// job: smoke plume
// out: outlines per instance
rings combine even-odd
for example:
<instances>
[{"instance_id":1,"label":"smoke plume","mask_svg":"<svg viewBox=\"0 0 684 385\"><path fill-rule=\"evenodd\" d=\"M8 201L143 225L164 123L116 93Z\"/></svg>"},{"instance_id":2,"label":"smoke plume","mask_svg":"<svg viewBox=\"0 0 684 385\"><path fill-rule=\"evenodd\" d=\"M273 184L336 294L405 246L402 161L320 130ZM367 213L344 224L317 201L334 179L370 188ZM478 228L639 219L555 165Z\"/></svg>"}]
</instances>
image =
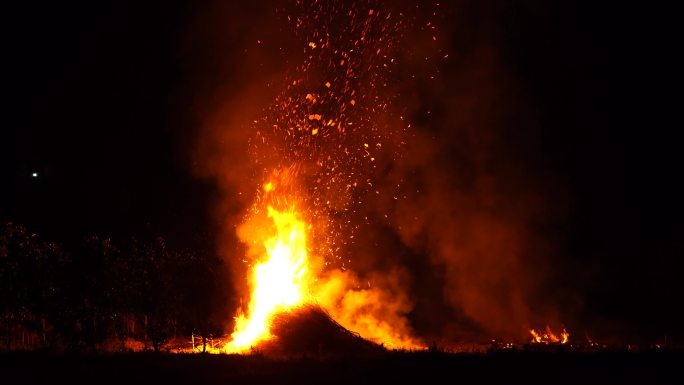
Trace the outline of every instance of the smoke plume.
<instances>
[{"instance_id":1,"label":"smoke plume","mask_svg":"<svg viewBox=\"0 0 684 385\"><path fill-rule=\"evenodd\" d=\"M258 200L264 178L277 168L295 174L299 190L313 209L309 221L320 220L317 253L326 260L318 291L321 304L340 324L371 338L383 339L383 330L394 330L392 338L410 344L418 340L437 339L447 342L495 337L526 338L528 327L562 322L555 300L558 288L554 281L561 273L552 266L557 236L552 229L564 214L563 193L539 160L539 139L534 114L514 76L507 71L500 47L500 33L495 26L496 10L467 2L450 5L384 5L365 2L341 7L299 3L295 5L232 5L217 3L200 10L188 35L188 55L192 57L197 105L192 106L201 128L192 158L199 176L215 180L222 194L216 203L216 221L223 234L219 248L232 267L238 297L244 293L247 251L235 234L254 201ZM332 44L350 44L345 32L364 33L368 41L347 59L324 56L313 38L299 28L321 22ZM285 123L307 133L278 136L282 119L290 110L299 115L301 105L282 101L288 97L324 106L321 119L312 108L298 121ZM335 126L339 128L322 137L317 125L328 114L335 117L320 132ZM357 72L328 73L329 68L342 68L358 62ZM291 72L303 64L313 68L293 81ZM376 77L371 67L384 65L391 70ZM327 88L337 96L326 99ZM320 87L320 94L308 90Z\"/></svg>"}]
</instances>

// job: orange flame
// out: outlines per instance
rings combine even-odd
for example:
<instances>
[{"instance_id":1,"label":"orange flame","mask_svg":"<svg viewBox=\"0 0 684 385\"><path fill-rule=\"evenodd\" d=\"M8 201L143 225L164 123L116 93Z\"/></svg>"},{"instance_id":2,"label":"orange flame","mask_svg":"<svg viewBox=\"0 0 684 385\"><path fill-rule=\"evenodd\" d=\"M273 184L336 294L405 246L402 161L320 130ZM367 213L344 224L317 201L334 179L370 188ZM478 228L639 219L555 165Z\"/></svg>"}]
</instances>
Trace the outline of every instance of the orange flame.
<instances>
[{"instance_id":1,"label":"orange flame","mask_svg":"<svg viewBox=\"0 0 684 385\"><path fill-rule=\"evenodd\" d=\"M564 344L568 342L569 334L564 327L559 335L555 334L552 330L548 324L544 330L540 330L530 329L530 333L532 337L531 343L541 343L545 344L556 343Z\"/></svg>"},{"instance_id":2,"label":"orange flame","mask_svg":"<svg viewBox=\"0 0 684 385\"><path fill-rule=\"evenodd\" d=\"M277 314L307 303L315 302L327 311L340 324L364 337L391 348L403 348L416 349L423 348L422 344L410 337L410 328L403 316L410 308L406 299L385 289L368 286L364 288L355 284L357 277L350 271L335 270L323 271L321 257L310 255L308 239L311 225L303 220L299 208L292 205L281 211L275 208L285 202L299 201L291 198L297 194L276 192L276 183L269 181L263 185L264 198L268 196L267 215L273 226L265 226L261 223L252 231L246 231L244 237L247 242L261 243L263 247L259 254L261 259L252 266L250 272L250 301L246 310L237 314L235 327L230 340L221 350L227 353L242 353L273 337L269 331L271 319ZM382 277L383 282L392 287L398 287L399 276L391 271ZM256 242L270 227L274 233ZM288 181L289 173L275 174Z\"/></svg>"},{"instance_id":3,"label":"orange flame","mask_svg":"<svg viewBox=\"0 0 684 385\"><path fill-rule=\"evenodd\" d=\"M298 218L294 207L287 211L280 212L268 205L268 217L272 219L276 228L276 235L270 238L264 242L267 259L255 265L253 269L252 283L253 287L247 315L241 314L237 317L235 330L232 334L232 341L226 345L226 352L242 352L271 337L269 330L269 321L274 314L303 303L308 291L308 259L305 223ZM266 185L269 190L273 187L270 182Z\"/></svg>"}]
</instances>

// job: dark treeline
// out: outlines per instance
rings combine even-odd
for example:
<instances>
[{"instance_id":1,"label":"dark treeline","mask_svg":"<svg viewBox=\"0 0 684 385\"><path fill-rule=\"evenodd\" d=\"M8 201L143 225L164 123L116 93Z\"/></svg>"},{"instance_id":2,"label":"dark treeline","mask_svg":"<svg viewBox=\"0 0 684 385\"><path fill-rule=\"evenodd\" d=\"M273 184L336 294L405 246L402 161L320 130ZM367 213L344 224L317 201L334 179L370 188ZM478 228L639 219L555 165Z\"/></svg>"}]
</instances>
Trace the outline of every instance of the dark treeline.
<instances>
[{"instance_id":1,"label":"dark treeline","mask_svg":"<svg viewBox=\"0 0 684 385\"><path fill-rule=\"evenodd\" d=\"M210 245L205 251L172 249L162 237L144 241L133 239L119 240L98 236L89 236L67 249L60 244L44 241L21 225L0 221L0 350L105 351L134 350L158 350L168 349L201 337L197 342L197 349L205 349L208 340L222 333L225 324L224 271L221 261L212 251Z\"/></svg>"}]
</instances>

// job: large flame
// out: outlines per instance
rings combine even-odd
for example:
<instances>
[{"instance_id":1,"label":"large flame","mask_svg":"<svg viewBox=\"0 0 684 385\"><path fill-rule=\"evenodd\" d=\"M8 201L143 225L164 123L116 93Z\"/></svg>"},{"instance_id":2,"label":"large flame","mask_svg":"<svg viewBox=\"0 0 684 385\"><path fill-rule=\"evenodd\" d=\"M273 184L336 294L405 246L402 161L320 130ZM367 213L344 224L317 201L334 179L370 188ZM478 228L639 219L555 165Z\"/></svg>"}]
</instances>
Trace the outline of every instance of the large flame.
<instances>
[{"instance_id":1,"label":"large flame","mask_svg":"<svg viewBox=\"0 0 684 385\"><path fill-rule=\"evenodd\" d=\"M263 185L263 194L255 203L254 216L247 220L245 230L241 232L243 241L256 246L254 260L249 270L249 300L247 308L239 311L230 341L221 350L228 353L241 353L257 347L263 342L271 339L270 324L275 315L308 303L316 303L329 313L340 324L364 337L391 348L422 348L422 344L410 337L410 328L401 314L409 310L406 299L379 288L358 286L358 277L349 270L325 269L322 258L311 251L310 237L314 226L305 220L306 208L291 184L290 174L286 172L273 173L279 181L269 181ZM387 272L382 280L396 287L398 278L393 272ZM258 207L265 207L267 216L262 216L262 210Z\"/></svg>"},{"instance_id":2,"label":"large flame","mask_svg":"<svg viewBox=\"0 0 684 385\"><path fill-rule=\"evenodd\" d=\"M298 34L304 38L304 61L289 73L283 90L253 123L246 150L254 167L250 169L252 177L264 176L262 190L257 193L250 214L238 228L238 238L247 245L248 254L243 261L249 264L249 302L238 314L231 341L222 350L229 352L243 352L273 337L268 327L276 314L314 301L342 326L378 343L391 347L413 348L422 346L411 338L411 326L406 316L412 310L412 303L404 288L406 281L399 267L377 274L352 272L350 253L365 204L360 197L372 192L377 163L383 157L389 158L400 153L382 144L393 132L398 134L388 142L398 147L408 126L400 119L385 119L392 98L385 97L384 85L397 63L390 49L399 38L399 26L404 18L353 3L321 2L309 5L296 2L300 14L291 19Z\"/></svg>"},{"instance_id":3,"label":"large flame","mask_svg":"<svg viewBox=\"0 0 684 385\"><path fill-rule=\"evenodd\" d=\"M232 334L232 340L226 347L227 352L242 352L271 337L269 330L269 322L274 314L303 303L308 291L308 282L307 278L308 266L307 240L305 223L300 219L294 207L284 211L279 211L268 205L268 217L272 219L276 230L276 234L264 242L265 254L265 260L255 265L252 271L252 291L247 315L241 314L237 317L235 330Z\"/></svg>"}]
</instances>

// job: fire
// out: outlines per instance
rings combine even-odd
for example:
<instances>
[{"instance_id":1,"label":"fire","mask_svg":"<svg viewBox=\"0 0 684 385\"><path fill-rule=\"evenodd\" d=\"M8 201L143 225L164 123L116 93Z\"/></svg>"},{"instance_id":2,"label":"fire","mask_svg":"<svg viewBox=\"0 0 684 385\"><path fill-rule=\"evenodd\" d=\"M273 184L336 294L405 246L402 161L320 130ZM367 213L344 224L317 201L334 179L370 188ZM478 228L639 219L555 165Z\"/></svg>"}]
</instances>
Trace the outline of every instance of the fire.
<instances>
[{"instance_id":1,"label":"fire","mask_svg":"<svg viewBox=\"0 0 684 385\"><path fill-rule=\"evenodd\" d=\"M308 291L308 282L309 264L307 246L306 225L299 217L294 207L284 211L279 211L268 205L268 217L272 219L276 230L276 234L264 242L266 260L255 265L252 272L252 291L247 315L241 314L237 317L235 330L232 335L232 340L225 349L230 352L238 352L243 351L271 337L269 330L269 322L273 315L303 303ZM273 187L270 182L266 185L269 190Z\"/></svg>"},{"instance_id":2,"label":"fire","mask_svg":"<svg viewBox=\"0 0 684 385\"><path fill-rule=\"evenodd\" d=\"M317 226L304 218L309 218L306 204L301 201L299 190L294 186L291 170L274 171L272 178L262 185L262 195L256 200L252 216L248 218L240 235L243 241L253 246L250 259L254 260L249 268L249 302L245 309L238 312L234 329L229 342L224 345L220 351L228 353L242 353L274 338L270 330L272 319L278 314L311 303L320 306L344 327L379 344L392 348L420 349L424 345L410 337L410 327L401 315L410 310L409 302L400 295L370 285L370 281L363 287L358 285L358 276L351 271L325 267L325 260L315 252L315 242L326 242L325 226L319 222ZM400 275L395 272L386 272L380 281L391 287L399 287Z\"/></svg>"},{"instance_id":3,"label":"fire","mask_svg":"<svg viewBox=\"0 0 684 385\"><path fill-rule=\"evenodd\" d=\"M564 344L568 342L569 334L564 327L560 334L555 334L551 329L548 324L544 330L540 330L530 329L530 333L532 336L532 343L536 343L551 344L551 343L558 344L556 343Z\"/></svg>"},{"instance_id":4,"label":"fire","mask_svg":"<svg viewBox=\"0 0 684 385\"><path fill-rule=\"evenodd\" d=\"M385 85L396 63L391 49L398 40L403 16L374 10L360 14L348 25L349 16L358 11L355 4L319 3L309 7L297 1L302 13L292 19L298 34L303 34L302 47L308 55L288 76L283 90L261 116L250 124L252 134L246 148L256 178L262 175L250 216L238 228L238 237L249 249L243 261L248 264L248 302L238 313L231 339L221 350L228 353L243 352L275 338L269 327L275 315L309 303L316 303L343 327L377 343L396 348L421 348L422 344L411 337L411 326L406 316L414 306L404 288L406 280L399 269L380 274L356 273L350 269L352 246L356 232L362 231L357 216L366 205L360 197L373 189L376 158L400 156L400 138L410 127L394 119L383 119L390 109L392 99L379 84ZM398 134L389 142L397 145L395 152L381 142L394 133ZM320 21L339 17L341 30L329 28L336 23ZM326 74L319 80L310 73Z\"/></svg>"}]
</instances>

